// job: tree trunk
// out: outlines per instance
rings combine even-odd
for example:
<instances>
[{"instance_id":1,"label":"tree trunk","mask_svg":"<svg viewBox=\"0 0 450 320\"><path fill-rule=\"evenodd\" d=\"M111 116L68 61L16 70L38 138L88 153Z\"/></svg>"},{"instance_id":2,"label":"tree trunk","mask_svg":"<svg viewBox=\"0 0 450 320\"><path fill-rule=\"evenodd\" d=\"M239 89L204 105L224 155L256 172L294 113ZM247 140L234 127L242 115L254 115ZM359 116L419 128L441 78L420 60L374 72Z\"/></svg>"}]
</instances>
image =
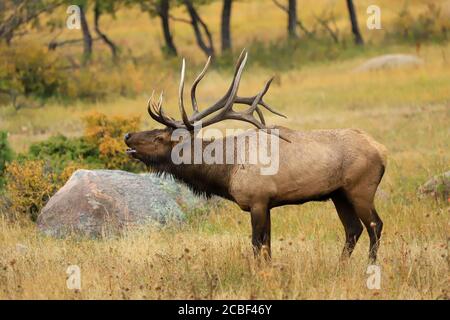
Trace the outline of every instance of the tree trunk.
<instances>
[{"instance_id":1,"label":"tree trunk","mask_svg":"<svg viewBox=\"0 0 450 320\"><path fill-rule=\"evenodd\" d=\"M113 60L116 60L117 56L117 47L100 29L99 25L99 21L101 14L101 12L98 1L95 2L94 13L94 24L95 30L96 32L99 36L105 43L110 49L112 54Z\"/></svg>"},{"instance_id":2,"label":"tree trunk","mask_svg":"<svg viewBox=\"0 0 450 320\"><path fill-rule=\"evenodd\" d=\"M231 50L232 45L231 40L230 23L231 15L232 4L232 0L223 0L223 5L221 21L221 42L222 52L225 52Z\"/></svg>"},{"instance_id":3,"label":"tree trunk","mask_svg":"<svg viewBox=\"0 0 450 320\"><path fill-rule=\"evenodd\" d=\"M165 43L166 48L166 52L170 55L176 56L177 54L177 50L173 41L172 35L170 30L169 19L169 0L161 0L158 10L158 14L161 20Z\"/></svg>"},{"instance_id":4,"label":"tree trunk","mask_svg":"<svg viewBox=\"0 0 450 320\"><path fill-rule=\"evenodd\" d=\"M204 22L200 17L194 6L190 0L184 0L184 3L190 16L191 20L191 24L193 28L195 35L197 43L200 48L205 54L207 56L214 56L215 53L213 45L212 37L207 26ZM209 45L206 44L201 31L199 24L200 24L204 31L207 37Z\"/></svg>"},{"instance_id":5,"label":"tree trunk","mask_svg":"<svg viewBox=\"0 0 450 320\"><path fill-rule=\"evenodd\" d=\"M288 5L288 34L290 38L297 38L296 25L297 27L297 0L289 0Z\"/></svg>"},{"instance_id":6,"label":"tree trunk","mask_svg":"<svg viewBox=\"0 0 450 320\"><path fill-rule=\"evenodd\" d=\"M82 5L80 5L80 22L82 31L83 39L84 52L83 55L83 63L87 63L91 58L92 54L92 37L90 32L85 14L85 7Z\"/></svg>"},{"instance_id":7,"label":"tree trunk","mask_svg":"<svg viewBox=\"0 0 450 320\"><path fill-rule=\"evenodd\" d=\"M347 5L351 22L352 30L354 37L355 44L359 45L363 45L364 43L363 39L360 32L357 20L357 18L354 5L352 0L347 0Z\"/></svg>"}]
</instances>

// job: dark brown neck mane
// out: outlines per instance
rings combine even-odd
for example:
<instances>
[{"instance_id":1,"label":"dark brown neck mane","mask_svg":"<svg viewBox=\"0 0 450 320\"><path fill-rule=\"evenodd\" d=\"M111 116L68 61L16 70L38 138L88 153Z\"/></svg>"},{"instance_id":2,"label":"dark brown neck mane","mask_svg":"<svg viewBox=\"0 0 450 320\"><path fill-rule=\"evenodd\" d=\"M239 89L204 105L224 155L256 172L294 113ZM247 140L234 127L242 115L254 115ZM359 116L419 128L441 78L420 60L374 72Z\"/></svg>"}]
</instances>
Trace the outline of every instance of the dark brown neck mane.
<instances>
[{"instance_id":1,"label":"dark brown neck mane","mask_svg":"<svg viewBox=\"0 0 450 320\"><path fill-rule=\"evenodd\" d=\"M206 164L203 160L201 164L174 164L171 159L171 155L169 154L163 159L155 159L146 163L148 167L157 173L167 173L171 175L176 179L184 183L195 193L209 198L213 195L215 195L231 200L231 197L229 193L229 186L231 174L234 167L234 164ZM202 140L203 149L212 142L207 140L206 140ZM192 138L191 143L192 151L191 155L193 156L194 138ZM225 141L223 145L225 153Z\"/></svg>"}]
</instances>

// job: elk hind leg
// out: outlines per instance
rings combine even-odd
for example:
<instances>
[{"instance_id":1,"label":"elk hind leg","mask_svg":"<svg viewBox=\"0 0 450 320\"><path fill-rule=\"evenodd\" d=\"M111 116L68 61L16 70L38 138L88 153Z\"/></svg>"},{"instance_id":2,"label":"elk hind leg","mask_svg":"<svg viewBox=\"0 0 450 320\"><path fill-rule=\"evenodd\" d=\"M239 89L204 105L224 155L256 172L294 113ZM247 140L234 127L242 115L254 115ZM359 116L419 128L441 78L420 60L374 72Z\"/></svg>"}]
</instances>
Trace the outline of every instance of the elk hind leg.
<instances>
[{"instance_id":1,"label":"elk hind leg","mask_svg":"<svg viewBox=\"0 0 450 320\"><path fill-rule=\"evenodd\" d=\"M332 196L332 200L334 204L339 217L344 227L345 233L345 242L343 250L341 256L341 260L347 260L351 255L362 232L363 231L363 227L355 211L353 206L343 191L338 191Z\"/></svg>"},{"instance_id":2,"label":"elk hind leg","mask_svg":"<svg viewBox=\"0 0 450 320\"><path fill-rule=\"evenodd\" d=\"M370 198L370 200L366 200L365 197L354 197L352 200L356 213L358 217L363 223L367 230L369 237L370 241L369 250L369 263L375 263L376 261L383 224L374 206L373 197Z\"/></svg>"}]
</instances>

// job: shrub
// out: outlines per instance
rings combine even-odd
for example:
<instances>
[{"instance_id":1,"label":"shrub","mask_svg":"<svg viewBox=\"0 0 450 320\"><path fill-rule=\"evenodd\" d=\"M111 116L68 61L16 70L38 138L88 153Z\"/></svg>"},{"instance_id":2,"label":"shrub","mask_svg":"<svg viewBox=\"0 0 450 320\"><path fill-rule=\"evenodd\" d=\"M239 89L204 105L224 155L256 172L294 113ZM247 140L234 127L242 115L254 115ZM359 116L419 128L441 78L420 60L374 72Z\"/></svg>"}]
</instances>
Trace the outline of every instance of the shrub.
<instances>
[{"instance_id":1,"label":"shrub","mask_svg":"<svg viewBox=\"0 0 450 320\"><path fill-rule=\"evenodd\" d=\"M29 43L24 47L10 46L0 45L0 56L2 56L2 62L0 65L0 91L9 94L14 103L15 99L18 95L31 96L41 98L47 98L61 93L65 91L67 80L67 75L63 72L64 66L61 61L56 55L39 45L33 43Z\"/></svg>"},{"instance_id":2,"label":"shrub","mask_svg":"<svg viewBox=\"0 0 450 320\"><path fill-rule=\"evenodd\" d=\"M12 211L16 214L28 217L35 221L40 211L54 193L64 184L74 171L82 167L80 164L73 163L68 165L59 175L53 171L51 167L42 160L30 160L26 161L14 161L7 165L6 170L6 194L10 203Z\"/></svg>"},{"instance_id":3,"label":"shrub","mask_svg":"<svg viewBox=\"0 0 450 320\"><path fill-rule=\"evenodd\" d=\"M80 99L93 101L100 100L112 95L131 96L142 90L144 73L131 62L125 62L118 65L105 64L101 60L81 68L76 68L76 63L61 56L60 52L48 49L38 43L28 42L26 46L22 45L15 45L7 46L0 41L0 55L2 59L0 66L0 104L12 103L17 108L36 105L35 99L42 103L49 98L56 98L62 100Z\"/></svg>"},{"instance_id":4,"label":"shrub","mask_svg":"<svg viewBox=\"0 0 450 320\"><path fill-rule=\"evenodd\" d=\"M11 161L13 156L13 153L9 145L7 138L8 136L7 132L1 131L0 132L0 190L1 190L4 184L4 173L7 162Z\"/></svg>"},{"instance_id":5,"label":"shrub","mask_svg":"<svg viewBox=\"0 0 450 320\"><path fill-rule=\"evenodd\" d=\"M80 99L92 101L100 100L104 99L108 96L131 96L142 89L141 72L135 68L132 64L126 63L116 66L92 64L81 69L76 69L71 72L71 77L68 81L67 90L64 95L72 99Z\"/></svg>"},{"instance_id":6,"label":"shrub","mask_svg":"<svg viewBox=\"0 0 450 320\"><path fill-rule=\"evenodd\" d=\"M62 135L56 135L58 136L51 137L47 140L33 144L30 146L28 154L24 156L26 159L35 160L43 160L50 164L51 167L58 173L63 171L65 167L71 163L76 163L85 164L91 167L101 166L101 162L99 158L99 153L98 148L95 144L89 143L84 137L68 138Z\"/></svg>"},{"instance_id":7,"label":"shrub","mask_svg":"<svg viewBox=\"0 0 450 320\"><path fill-rule=\"evenodd\" d=\"M136 172L145 169L142 165L135 161L130 160L124 151L126 147L123 141L123 136L128 132L137 130L140 122L139 117L129 118L118 116L109 117L102 113L94 112L85 117L85 136L82 137L70 138L60 135L54 136L45 141L32 144L29 149L28 153L20 156L19 160L43 160L58 174L62 172L66 166L72 163L82 164L90 168L97 168L118 169Z\"/></svg>"},{"instance_id":8,"label":"shrub","mask_svg":"<svg viewBox=\"0 0 450 320\"><path fill-rule=\"evenodd\" d=\"M56 178L54 174L48 171L44 164L44 161L38 160L34 161L27 161L23 163L16 161L12 162L7 166L6 173L7 184L6 191L11 203L11 208L15 213L29 216L34 222L40 210L53 193L56 191Z\"/></svg>"},{"instance_id":9,"label":"shrub","mask_svg":"<svg viewBox=\"0 0 450 320\"><path fill-rule=\"evenodd\" d=\"M447 34L450 28L450 22L449 17L442 13L441 7L433 3L429 3L424 11L418 14L417 16L413 15L407 5L402 9L394 23L393 34L397 36L399 35L403 38L415 41L438 40L443 40L447 39Z\"/></svg>"},{"instance_id":10,"label":"shrub","mask_svg":"<svg viewBox=\"0 0 450 320\"><path fill-rule=\"evenodd\" d=\"M139 162L131 161L124 151L126 147L123 141L123 137L125 133L138 130L140 122L140 118L138 117L127 118L120 116L107 117L105 114L94 112L84 118L86 126L85 133L85 137L89 144L98 146L100 160L107 169L120 169L130 171L142 171L144 168Z\"/></svg>"}]
</instances>

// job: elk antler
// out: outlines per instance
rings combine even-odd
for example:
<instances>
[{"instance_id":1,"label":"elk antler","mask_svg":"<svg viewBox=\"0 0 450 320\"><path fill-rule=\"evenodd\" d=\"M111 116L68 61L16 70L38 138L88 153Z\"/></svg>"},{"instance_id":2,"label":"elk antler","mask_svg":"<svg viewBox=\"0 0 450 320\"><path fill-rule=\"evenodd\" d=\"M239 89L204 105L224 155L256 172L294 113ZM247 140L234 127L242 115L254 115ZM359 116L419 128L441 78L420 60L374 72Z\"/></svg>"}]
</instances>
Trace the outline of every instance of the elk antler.
<instances>
[{"instance_id":1,"label":"elk antler","mask_svg":"<svg viewBox=\"0 0 450 320\"><path fill-rule=\"evenodd\" d=\"M193 112L192 116L188 118L184 105L184 93L185 71L186 64L184 58L182 63L180 84L179 89L179 107L182 118L181 122L166 116L162 108L162 102L163 98L162 93L157 104L153 101L153 92L148 104L148 111L151 117L156 121L173 128L184 128L188 130L193 130L196 122L205 119L202 123L202 128L224 120L238 120L247 122L252 124L258 128L267 132L268 128L266 125L260 106L279 116L286 117L273 109L263 101L263 97L267 92L272 82L273 78L268 80L261 91L257 95L250 97L239 97L237 94L243 70L249 54L243 50L238 59L233 78L229 88L223 97L209 107L202 111L199 111L196 96L196 90L199 83L203 78L210 64L211 57L209 57L203 69L194 81L191 90L191 97ZM233 104L244 104L249 105L249 108L240 112L233 110ZM217 111L217 114L207 118L209 116ZM254 116L255 111L259 119ZM279 137L285 140L289 141L281 136Z\"/></svg>"}]
</instances>

